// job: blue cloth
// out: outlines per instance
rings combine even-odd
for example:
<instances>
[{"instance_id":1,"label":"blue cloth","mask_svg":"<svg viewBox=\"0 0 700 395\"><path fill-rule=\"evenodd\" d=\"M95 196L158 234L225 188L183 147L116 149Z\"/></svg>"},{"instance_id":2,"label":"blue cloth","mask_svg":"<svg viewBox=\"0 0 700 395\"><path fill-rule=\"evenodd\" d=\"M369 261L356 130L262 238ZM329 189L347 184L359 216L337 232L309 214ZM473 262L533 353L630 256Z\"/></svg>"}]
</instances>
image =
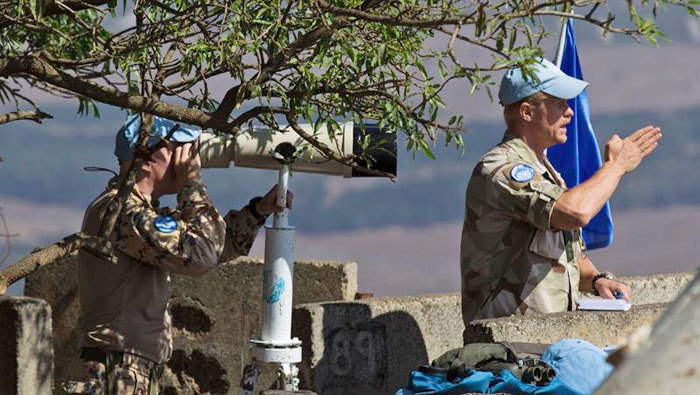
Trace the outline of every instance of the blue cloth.
<instances>
[{"instance_id":1,"label":"blue cloth","mask_svg":"<svg viewBox=\"0 0 700 395\"><path fill-rule=\"evenodd\" d=\"M588 83L580 79L571 77L561 71L557 66L545 59L540 58L533 65L532 70L537 79L531 77L523 74L521 68L517 66L510 69L505 73L501 81L499 92L499 100L503 106L509 105L534 94L541 91L561 99L571 99L577 96L584 90Z\"/></svg>"},{"instance_id":2,"label":"blue cloth","mask_svg":"<svg viewBox=\"0 0 700 395\"><path fill-rule=\"evenodd\" d=\"M140 114L135 114L128 117L118 132L115 141L115 154L121 162L131 159L133 155L133 151L138 141L141 122ZM150 146L157 144L160 140L168 135L176 123L168 119L157 116L153 116L153 125L148 144ZM170 141L187 143L196 140L202 132L200 128L186 127L180 126L171 136Z\"/></svg>"},{"instance_id":3,"label":"blue cloth","mask_svg":"<svg viewBox=\"0 0 700 395\"><path fill-rule=\"evenodd\" d=\"M613 370L612 366L606 362L607 353L601 349L584 340L576 339L565 339L551 345L542 355L541 360L551 366L557 374L553 381L542 387L523 383L512 372L504 370L496 374L490 372L474 370L468 371L465 376L450 382L442 376L425 373L416 370L412 371L409 386L398 390L394 395L455 395L467 392L484 393L508 393L527 394L584 395L591 394Z\"/></svg>"},{"instance_id":4,"label":"blue cloth","mask_svg":"<svg viewBox=\"0 0 700 395\"><path fill-rule=\"evenodd\" d=\"M470 392L490 394L495 393L506 393L529 394L535 395L544 394L569 395L586 395L569 387L558 378L556 378L546 386L539 387L534 385L526 384L519 380L512 372L504 370L496 374L489 372L472 370L468 375L450 383L445 378L416 371L411 372L411 386L400 389L394 395L459 395Z\"/></svg>"},{"instance_id":5,"label":"blue cloth","mask_svg":"<svg viewBox=\"0 0 700 395\"><path fill-rule=\"evenodd\" d=\"M547 149L547 156L554 166L562 175L568 187L573 187L587 180L601 167L601 155L591 122L589 105L587 93L584 91L576 97L568 101L569 106L574 110L574 116L567 126L567 142ZM583 235L587 249L603 248L611 244L613 240L613 225L609 202L606 203L603 208L583 229ZM573 21L569 19L566 31L565 44L561 64L561 70L568 75L576 78L583 79L574 36Z\"/></svg>"},{"instance_id":6,"label":"blue cloth","mask_svg":"<svg viewBox=\"0 0 700 395\"><path fill-rule=\"evenodd\" d=\"M557 373L557 377L565 384L569 387L581 393L588 394L592 393L605 379L612 372L613 368L606 360L608 354L601 349L584 340L578 339L564 339L548 347L542 355L541 360L552 366Z\"/></svg>"}]
</instances>

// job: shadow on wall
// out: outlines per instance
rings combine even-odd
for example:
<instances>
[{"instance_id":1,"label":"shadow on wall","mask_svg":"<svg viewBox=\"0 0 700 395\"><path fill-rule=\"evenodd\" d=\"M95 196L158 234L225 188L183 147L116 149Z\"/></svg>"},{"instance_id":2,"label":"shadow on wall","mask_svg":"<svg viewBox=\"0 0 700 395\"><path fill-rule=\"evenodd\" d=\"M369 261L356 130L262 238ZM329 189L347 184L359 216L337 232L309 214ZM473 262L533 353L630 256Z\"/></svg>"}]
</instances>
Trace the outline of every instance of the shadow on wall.
<instances>
[{"instance_id":1,"label":"shadow on wall","mask_svg":"<svg viewBox=\"0 0 700 395\"><path fill-rule=\"evenodd\" d=\"M370 307L362 303L331 303L323 305L323 326L321 334L311 334L311 336L322 336L324 348L320 360L311 349L311 338L300 334L312 331L309 316L296 315L293 321L293 331L295 336L299 336L303 342L303 361L300 370L301 388L309 388L320 394L391 394L408 383L410 371L418 365L427 363L427 353L421 330L411 315L401 311L397 311L379 315L373 318ZM315 357L319 362L312 362Z\"/></svg>"}]
</instances>

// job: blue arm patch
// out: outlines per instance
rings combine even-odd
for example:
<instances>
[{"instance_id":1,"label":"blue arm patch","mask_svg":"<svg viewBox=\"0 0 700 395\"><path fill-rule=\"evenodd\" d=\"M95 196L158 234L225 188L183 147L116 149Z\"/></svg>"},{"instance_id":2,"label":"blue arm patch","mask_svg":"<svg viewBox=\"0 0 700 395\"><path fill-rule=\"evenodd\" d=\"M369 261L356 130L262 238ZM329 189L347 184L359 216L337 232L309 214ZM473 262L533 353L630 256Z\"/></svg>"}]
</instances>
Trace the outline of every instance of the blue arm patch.
<instances>
[{"instance_id":1,"label":"blue arm patch","mask_svg":"<svg viewBox=\"0 0 700 395\"><path fill-rule=\"evenodd\" d=\"M161 232L166 234L174 232L178 227L177 221L175 221L172 217L168 216L158 216L154 221L154 225L157 230Z\"/></svg>"},{"instance_id":2,"label":"blue arm patch","mask_svg":"<svg viewBox=\"0 0 700 395\"><path fill-rule=\"evenodd\" d=\"M535 176L535 171L530 165L526 164L519 164L510 170L510 175L511 179L517 182L528 182L532 180Z\"/></svg>"}]
</instances>

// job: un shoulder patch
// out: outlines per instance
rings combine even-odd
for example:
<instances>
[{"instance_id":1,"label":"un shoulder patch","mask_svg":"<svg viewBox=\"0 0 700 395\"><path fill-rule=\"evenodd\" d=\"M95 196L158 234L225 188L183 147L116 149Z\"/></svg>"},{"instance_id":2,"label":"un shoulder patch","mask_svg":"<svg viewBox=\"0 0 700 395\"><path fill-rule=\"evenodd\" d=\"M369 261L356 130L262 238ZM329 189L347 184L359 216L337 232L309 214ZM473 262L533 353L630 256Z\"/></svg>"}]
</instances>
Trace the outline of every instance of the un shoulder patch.
<instances>
[{"instance_id":1,"label":"un shoulder patch","mask_svg":"<svg viewBox=\"0 0 700 395\"><path fill-rule=\"evenodd\" d=\"M531 181L535 176L535 172L533 168L528 164L519 164L515 166L510 170L510 177L513 181L522 183Z\"/></svg>"},{"instance_id":2,"label":"un shoulder patch","mask_svg":"<svg viewBox=\"0 0 700 395\"><path fill-rule=\"evenodd\" d=\"M168 234L174 232L178 227L177 221L175 221L172 217L168 216L158 216L154 221L154 227L160 232Z\"/></svg>"}]
</instances>

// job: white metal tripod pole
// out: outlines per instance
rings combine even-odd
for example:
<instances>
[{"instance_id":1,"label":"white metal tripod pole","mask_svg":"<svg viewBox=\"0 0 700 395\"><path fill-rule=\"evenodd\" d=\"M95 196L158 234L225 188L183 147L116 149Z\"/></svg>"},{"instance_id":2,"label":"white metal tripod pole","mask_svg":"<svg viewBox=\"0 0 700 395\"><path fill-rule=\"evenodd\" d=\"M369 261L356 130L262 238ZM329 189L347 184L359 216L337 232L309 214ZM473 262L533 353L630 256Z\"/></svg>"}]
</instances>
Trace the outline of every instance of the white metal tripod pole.
<instances>
[{"instance_id":1,"label":"white metal tripod pole","mask_svg":"<svg viewBox=\"0 0 700 395\"><path fill-rule=\"evenodd\" d=\"M288 189L289 175L289 169L288 165L283 165L279 172L277 204L285 209L278 213L274 213L273 227L266 227L265 252L265 262L263 275L262 327L260 340L251 340L254 346L253 353L256 359L263 362L280 363L279 371L283 389L288 390L297 390L299 381L297 377L298 370L294 364L301 362L301 341L291 337L291 327L293 292L294 249L294 227L289 226L286 197Z\"/></svg>"}]
</instances>

